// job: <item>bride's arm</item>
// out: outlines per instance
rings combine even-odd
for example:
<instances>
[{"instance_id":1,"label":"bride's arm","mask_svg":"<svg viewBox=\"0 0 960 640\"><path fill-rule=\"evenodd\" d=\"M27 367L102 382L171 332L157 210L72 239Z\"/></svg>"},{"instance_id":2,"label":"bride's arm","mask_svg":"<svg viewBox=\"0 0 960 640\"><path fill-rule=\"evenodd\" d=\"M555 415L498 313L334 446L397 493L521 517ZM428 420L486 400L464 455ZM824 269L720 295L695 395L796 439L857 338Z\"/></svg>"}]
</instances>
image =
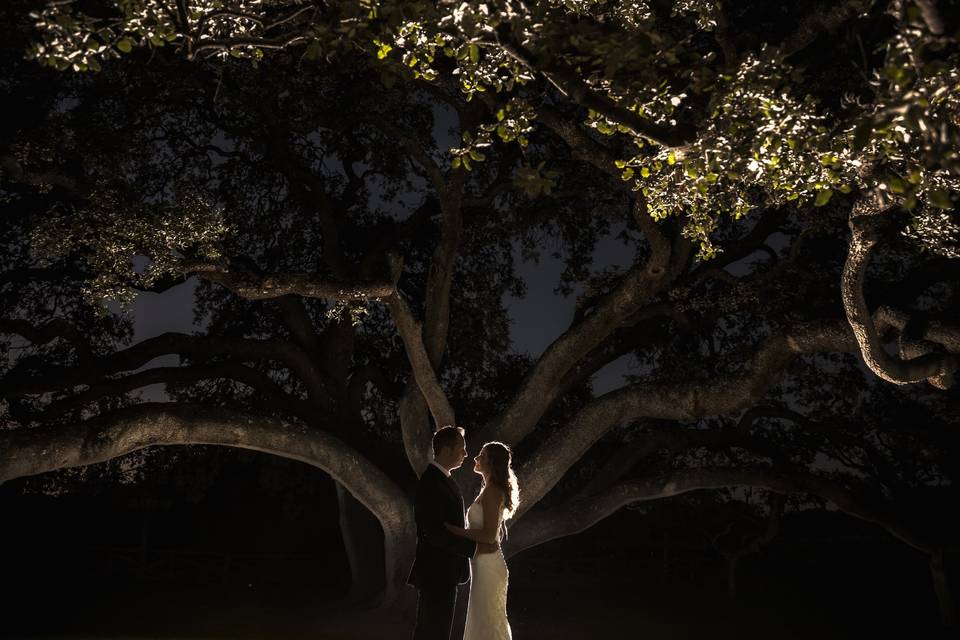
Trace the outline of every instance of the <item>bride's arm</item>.
<instances>
[{"instance_id":1,"label":"bride's arm","mask_svg":"<svg viewBox=\"0 0 960 640\"><path fill-rule=\"evenodd\" d=\"M483 510L483 519L484 525L482 529L466 529L446 523L446 528L456 535L481 543L496 544L502 507L502 493L494 487L488 487L484 492L481 501L481 506Z\"/></svg>"}]
</instances>

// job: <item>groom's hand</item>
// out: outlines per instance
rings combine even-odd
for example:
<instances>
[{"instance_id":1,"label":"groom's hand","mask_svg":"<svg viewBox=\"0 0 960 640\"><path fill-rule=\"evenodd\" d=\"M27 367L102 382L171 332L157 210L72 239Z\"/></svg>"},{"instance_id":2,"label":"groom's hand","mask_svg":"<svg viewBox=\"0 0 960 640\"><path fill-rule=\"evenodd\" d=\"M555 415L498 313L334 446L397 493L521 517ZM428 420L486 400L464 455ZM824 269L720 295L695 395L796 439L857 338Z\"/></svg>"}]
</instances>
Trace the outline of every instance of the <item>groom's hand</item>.
<instances>
[{"instance_id":1,"label":"groom's hand","mask_svg":"<svg viewBox=\"0 0 960 640\"><path fill-rule=\"evenodd\" d=\"M493 553L499 550L499 545L490 543L478 542L477 545L477 554Z\"/></svg>"}]
</instances>

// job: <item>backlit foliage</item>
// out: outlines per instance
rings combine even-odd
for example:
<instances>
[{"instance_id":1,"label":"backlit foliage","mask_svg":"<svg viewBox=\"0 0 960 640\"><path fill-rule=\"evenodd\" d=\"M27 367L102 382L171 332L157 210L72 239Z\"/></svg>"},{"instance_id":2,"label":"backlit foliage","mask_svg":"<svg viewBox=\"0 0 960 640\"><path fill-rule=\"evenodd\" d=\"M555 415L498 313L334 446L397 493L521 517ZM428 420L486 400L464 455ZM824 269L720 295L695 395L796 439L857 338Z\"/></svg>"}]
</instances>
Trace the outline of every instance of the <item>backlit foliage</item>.
<instances>
[{"instance_id":1,"label":"backlit foliage","mask_svg":"<svg viewBox=\"0 0 960 640\"><path fill-rule=\"evenodd\" d=\"M330 4L305 0L118 0L101 14L85 13L74 3L53 3L36 14L38 41L28 53L42 63L60 69L97 70L105 60L132 52L136 47L173 47L189 57L259 59L271 49L289 49L309 60L363 52L387 71L416 82L455 83L469 102L481 93L498 118L464 134L462 146L450 150L450 164L470 170L501 143L528 145L539 107L556 99L543 89L549 83L583 108L582 124L627 152L617 163L624 179L643 194L653 218L682 217L685 234L698 242L703 259L717 253L712 237L721 217L739 218L760 207L826 205L840 194L853 201L865 192L914 212L917 219L907 236L936 251L943 241L936 220L956 227L960 136L960 59L954 37L931 34L912 2L891 3L884 40L866 44L883 57L838 104L828 104L812 90L816 73L789 62L778 41L736 52L723 28L724 8L712 0L676 0L667 11L648 1L553 0L542 2L410 2L371 0ZM624 110L657 127L664 136L652 135L626 121Z\"/></svg>"},{"instance_id":2,"label":"backlit foliage","mask_svg":"<svg viewBox=\"0 0 960 640\"><path fill-rule=\"evenodd\" d=\"M81 255L96 275L84 286L83 295L99 309L106 310L100 303L114 300L127 307L136 296L138 289L149 288L162 276L181 273L185 261L215 261L221 257L219 243L229 230L220 212L195 193L182 194L174 203L149 206L124 201L110 190L102 189L92 194L90 199L96 206L78 210L72 209L46 221L35 230L30 242L34 251L39 257L51 257L75 253ZM136 258L146 261L137 265Z\"/></svg>"}]
</instances>

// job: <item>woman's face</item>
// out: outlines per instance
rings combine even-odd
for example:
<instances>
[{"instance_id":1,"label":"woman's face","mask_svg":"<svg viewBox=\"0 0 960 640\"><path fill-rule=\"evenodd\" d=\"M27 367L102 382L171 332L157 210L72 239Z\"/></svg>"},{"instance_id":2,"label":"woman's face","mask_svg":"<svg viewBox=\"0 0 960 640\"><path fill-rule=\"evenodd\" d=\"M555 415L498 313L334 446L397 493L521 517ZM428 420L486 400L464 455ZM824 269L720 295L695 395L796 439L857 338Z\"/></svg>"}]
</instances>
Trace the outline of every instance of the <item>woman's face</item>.
<instances>
[{"instance_id":1,"label":"woman's face","mask_svg":"<svg viewBox=\"0 0 960 640\"><path fill-rule=\"evenodd\" d=\"M474 469L476 473L483 475L487 470L487 455L486 448L480 450L480 452L475 458L475 464Z\"/></svg>"}]
</instances>

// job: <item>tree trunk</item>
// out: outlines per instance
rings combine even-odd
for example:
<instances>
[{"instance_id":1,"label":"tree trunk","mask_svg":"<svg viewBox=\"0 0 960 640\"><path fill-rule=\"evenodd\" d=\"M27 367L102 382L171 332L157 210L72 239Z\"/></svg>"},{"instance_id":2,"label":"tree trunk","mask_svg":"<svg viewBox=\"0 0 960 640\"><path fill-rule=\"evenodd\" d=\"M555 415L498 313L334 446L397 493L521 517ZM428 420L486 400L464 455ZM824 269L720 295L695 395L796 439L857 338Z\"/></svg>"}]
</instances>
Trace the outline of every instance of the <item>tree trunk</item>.
<instances>
[{"instance_id":1,"label":"tree trunk","mask_svg":"<svg viewBox=\"0 0 960 640\"><path fill-rule=\"evenodd\" d=\"M735 602L737 598L737 573L739 558L737 555L729 555L726 557L727 563L727 597L730 602Z\"/></svg>"},{"instance_id":2,"label":"tree trunk","mask_svg":"<svg viewBox=\"0 0 960 640\"><path fill-rule=\"evenodd\" d=\"M339 525L350 571L350 585L346 599L352 603L371 599L385 589L384 541L383 533L376 518L361 504L356 500L342 484L335 483L337 493L339 513Z\"/></svg>"},{"instance_id":3,"label":"tree trunk","mask_svg":"<svg viewBox=\"0 0 960 640\"><path fill-rule=\"evenodd\" d=\"M662 537L661 570L661 583L665 584L669 580L671 562L670 545L670 538L666 529L664 529Z\"/></svg>"},{"instance_id":4,"label":"tree trunk","mask_svg":"<svg viewBox=\"0 0 960 640\"><path fill-rule=\"evenodd\" d=\"M141 521L140 538L138 552L137 579L142 582L146 579L147 571L150 531L152 527L153 504L152 500L148 497L141 495L138 503L141 513Z\"/></svg>"},{"instance_id":5,"label":"tree trunk","mask_svg":"<svg viewBox=\"0 0 960 640\"><path fill-rule=\"evenodd\" d=\"M941 622L944 627L953 627L956 623L956 613L955 604L951 590L947 581L943 555L943 551L937 551L931 554L930 561L930 568L935 592L937 599Z\"/></svg>"}]
</instances>

